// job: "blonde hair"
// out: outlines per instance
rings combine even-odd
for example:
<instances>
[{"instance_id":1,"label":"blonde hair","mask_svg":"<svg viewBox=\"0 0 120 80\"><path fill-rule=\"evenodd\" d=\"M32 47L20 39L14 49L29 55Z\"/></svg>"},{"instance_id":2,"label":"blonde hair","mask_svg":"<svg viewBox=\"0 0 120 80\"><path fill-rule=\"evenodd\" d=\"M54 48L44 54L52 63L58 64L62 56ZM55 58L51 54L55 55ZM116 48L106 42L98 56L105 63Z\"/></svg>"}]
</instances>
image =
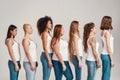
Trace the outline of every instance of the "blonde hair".
<instances>
[{"instance_id":1,"label":"blonde hair","mask_svg":"<svg viewBox=\"0 0 120 80\"><path fill-rule=\"evenodd\" d=\"M26 32L27 27L32 25L28 24L24 24L23 27L24 32Z\"/></svg>"},{"instance_id":2,"label":"blonde hair","mask_svg":"<svg viewBox=\"0 0 120 80\"><path fill-rule=\"evenodd\" d=\"M77 33L78 37L80 37L79 30L78 31L79 23L78 21L72 21L70 26L69 37L69 42L68 47L70 56L69 54L69 56L71 63L73 58L74 53L73 48L73 38L75 37L75 33Z\"/></svg>"}]
</instances>

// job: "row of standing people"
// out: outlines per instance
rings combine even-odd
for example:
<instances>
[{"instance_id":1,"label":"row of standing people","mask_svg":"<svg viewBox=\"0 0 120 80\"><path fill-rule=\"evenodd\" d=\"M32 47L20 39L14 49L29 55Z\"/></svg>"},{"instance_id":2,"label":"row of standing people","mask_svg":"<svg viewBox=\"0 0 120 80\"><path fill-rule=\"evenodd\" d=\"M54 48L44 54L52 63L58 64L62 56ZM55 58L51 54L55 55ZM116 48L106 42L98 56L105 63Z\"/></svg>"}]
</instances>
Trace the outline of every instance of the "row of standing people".
<instances>
[{"instance_id":1,"label":"row of standing people","mask_svg":"<svg viewBox=\"0 0 120 80\"><path fill-rule=\"evenodd\" d=\"M83 42L80 37L79 22L77 21L72 21L70 27L69 36L69 40L68 42L61 38L64 34L64 29L62 25L60 24L55 25L53 33L53 38L50 33L52 29L53 23L51 18L47 16L44 17L40 18L37 23L37 29L42 41L42 46L43 50L40 59L42 63L43 80L49 80L49 78L51 73L51 69L53 66L55 75L55 80L62 80L62 75L66 76L66 80L73 80L73 74L69 64L69 61L73 63L75 71L75 80L81 80L81 74L82 68L83 62L82 64L83 51L88 54L87 55L86 62L87 66L88 76L87 75L87 80L94 80L97 68L100 68L101 66L100 60L98 52L99 44L96 40L95 36L96 32L96 28L94 23L89 23L85 24L84 28L83 37ZM113 52L113 38L109 31L110 30L112 30L112 18L109 16L104 16L101 22L101 27L100 25L101 33L102 45L103 51L101 52L102 68L102 76L101 80L110 80L111 68L112 67L114 67ZM24 34L25 32L24 37L22 41L22 45L26 56L25 56L23 64L26 74L26 80L35 80L36 69L38 65L37 58L37 54L36 50L37 46L36 45L30 37L33 31L31 25L29 24L24 24L23 26ZM17 27L13 25L10 25L8 29L7 37L6 38L5 43L8 49L10 57L10 59L8 62L9 69L10 73L10 80L18 80L19 71L21 67L20 60L20 54L19 45L14 39L17 33Z\"/></svg>"}]
</instances>

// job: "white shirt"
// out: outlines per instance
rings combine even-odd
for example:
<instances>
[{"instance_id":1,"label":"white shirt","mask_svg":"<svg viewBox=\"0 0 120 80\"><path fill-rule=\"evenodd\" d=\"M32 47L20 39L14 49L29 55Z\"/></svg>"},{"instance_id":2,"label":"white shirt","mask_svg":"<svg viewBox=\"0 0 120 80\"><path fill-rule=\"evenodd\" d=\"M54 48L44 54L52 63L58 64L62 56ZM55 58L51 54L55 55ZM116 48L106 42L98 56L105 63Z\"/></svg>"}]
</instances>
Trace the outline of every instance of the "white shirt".
<instances>
[{"instance_id":1,"label":"white shirt","mask_svg":"<svg viewBox=\"0 0 120 80\"><path fill-rule=\"evenodd\" d=\"M104 36L101 36L101 38L103 42L102 54L108 54L106 42L106 40ZM113 45L114 39L112 35L110 37L110 47L113 54L113 47L114 43ZM107 32L108 32L108 31L107 30Z\"/></svg>"},{"instance_id":2,"label":"white shirt","mask_svg":"<svg viewBox=\"0 0 120 80\"><path fill-rule=\"evenodd\" d=\"M20 46L15 40L14 43L12 46L13 53L16 60L16 61L20 61L20 50L19 46ZM12 60L11 57L10 60Z\"/></svg>"},{"instance_id":3,"label":"white shirt","mask_svg":"<svg viewBox=\"0 0 120 80\"><path fill-rule=\"evenodd\" d=\"M68 61L69 54L68 51L68 42L64 40L60 39L59 45L60 45L59 49L60 55L61 53L62 58L64 61ZM52 60L56 60L59 61L59 60L55 53L53 53L53 54Z\"/></svg>"},{"instance_id":4,"label":"white shirt","mask_svg":"<svg viewBox=\"0 0 120 80\"><path fill-rule=\"evenodd\" d=\"M79 38L78 41L78 48L79 56L81 56L82 58L83 54L83 47L81 38ZM74 55L76 55L75 52Z\"/></svg>"},{"instance_id":5,"label":"white shirt","mask_svg":"<svg viewBox=\"0 0 120 80\"><path fill-rule=\"evenodd\" d=\"M51 45L50 47L52 37L48 34L47 41L47 47L48 53L52 53ZM42 45L42 47L43 47L43 46ZM44 50L43 51L44 53Z\"/></svg>"},{"instance_id":6,"label":"white shirt","mask_svg":"<svg viewBox=\"0 0 120 80\"><path fill-rule=\"evenodd\" d=\"M92 49L90 44L88 43L89 39L88 39L87 43L88 47L87 54L87 60L90 61L96 61L96 60L93 53ZM100 43L96 42L96 51L98 55L99 44Z\"/></svg>"},{"instance_id":7,"label":"white shirt","mask_svg":"<svg viewBox=\"0 0 120 80\"><path fill-rule=\"evenodd\" d=\"M33 62L36 62L37 60L37 54L36 49L37 45L31 40L28 40L30 41L29 49L29 53L31 57ZM26 62L28 62L29 61L26 56L26 54L24 60Z\"/></svg>"}]
</instances>

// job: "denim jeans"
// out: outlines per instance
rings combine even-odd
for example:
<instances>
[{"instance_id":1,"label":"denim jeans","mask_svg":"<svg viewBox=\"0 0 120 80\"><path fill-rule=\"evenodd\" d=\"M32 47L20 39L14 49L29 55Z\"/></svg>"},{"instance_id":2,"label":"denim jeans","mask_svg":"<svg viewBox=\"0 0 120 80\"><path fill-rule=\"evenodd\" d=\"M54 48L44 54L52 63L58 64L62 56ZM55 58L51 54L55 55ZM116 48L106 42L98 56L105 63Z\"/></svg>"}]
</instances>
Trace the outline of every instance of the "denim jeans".
<instances>
[{"instance_id":1,"label":"denim jeans","mask_svg":"<svg viewBox=\"0 0 120 80\"><path fill-rule=\"evenodd\" d=\"M75 54L73 57L73 62L72 60L75 70L75 77L76 79L74 80L81 80L81 70L83 69L79 68L78 61L78 60ZM79 58L82 59L82 57Z\"/></svg>"},{"instance_id":2,"label":"denim jeans","mask_svg":"<svg viewBox=\"0 0 120 80\"><path fill-rule=\"evenodd\" d=\"M64 61L64 62L66 66L66 70L64 72L61 64L59 61L53 60L53 66L55 74L55 80L62 80L62 76L63 74L66 78L66 80L73 80L73 75L68 61Z\"/></svg>"},{"instance_id":3,"label":"denim jeans","mask_svg":"<svg viewBox=\"0 0 120 80\"><path fill-rule=\"evenodd\" d=\"M102 66L102 79L100 80L110 80L111 70L111 63L109 55L105 55L101 54Z\"/></svg>"},{"instance_id":4,"label":"denim jeans","mask_svg":"<svg viewBox=\"0 0 120 80\"><path fill-rule=\"evenodd\" d=\"M14 61L9 60L8 63L9 70L10 74L10 80L18 80L19 71L17 71L15 70L15 66L13 62ZM17 63L20 69L21 64L20 66L20 61L17 61Z\"/></svg>"},{"instance_id":5,"label":"denim jeans","mask_svg":"<svg viewBox=\"0 0 120 80\"><path fill-rule=\"evenodd\" d=\"M24 62L23 64L26 74L26 80L35 80L36 70L36 68L33 72L31 69L30 63L28 62ZM34 65L36 65L36 62L34 62Z\"/></svg>"},{"instance_id":6,"label":"denim jeans","mask_svg":"<svg viewBox=\"0 0 120 80\"><path fill-rule=\"evenodd\" d=\"M94 80L95 78L96 70L97 68L96 61L90 61L86 60L86 61L88 72L87 80Z\"/></svg>"},{"instance_id":7,"label":"denim jeans","mask_svg":"<svg viewBox=\"0 0 120 80\"><path fill-rule=\"evenodd\" d=\"M42 63L43 71L43 80L49 80L50 75L51 71L51 68L49 68L48 63L48 61L44 52L42 52L40 59ZM50 53L49 54L49 55L52 61L52 55L54 54Z\"/></svg>"}]
</instances>

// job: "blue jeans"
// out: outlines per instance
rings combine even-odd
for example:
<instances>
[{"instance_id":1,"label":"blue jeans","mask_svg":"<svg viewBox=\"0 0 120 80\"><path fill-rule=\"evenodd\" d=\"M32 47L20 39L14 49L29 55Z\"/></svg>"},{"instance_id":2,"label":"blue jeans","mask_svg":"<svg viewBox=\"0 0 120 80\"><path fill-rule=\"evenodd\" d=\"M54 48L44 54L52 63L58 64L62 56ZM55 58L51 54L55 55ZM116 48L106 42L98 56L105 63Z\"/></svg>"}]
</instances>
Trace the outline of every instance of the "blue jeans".
<instances>
[{"instance_id":1,"label":"blue jeans","mask_svg":"<svg viewBox=\"0 0 120 80\"><path fill-rule=\"evenodd\" d=\"M17 71L15 70L15 66L13 62L14 61L9 60L8 63L9 70L10 74L10 80L18 80L19 71ZM21 68L20 62L21 61L17 61L17 63L20 69L20 66Z\"/></svg>"},{"instance_id":2,"label":"blue jeans","mask_svg":"<svg viewBox=\"0 0 120 80\"><path fill-rule=\"evenodd\" d=\"M79 68L78 61L78 60L75 54L73 57L73 62L72 60L75 70L75 75L76 79L74 80L81 80L81 70L83 69ZM82 59L82 57L79 58Z\"/></svg>"},{"instance_id":3,"label":"blue jeans","mask_svg":"<svg viewBox=\"0 0 120 80\"><path fill-rule=\"evenodd\" d=\"M110 80L111 70L111 63L109 55L105 55L101 54L102 66L102 79L100 80Z\"/></svg>"},{"instance_id":4,"label":"blue jeans","mask_svg":"<svg viewBox=\"0 0 120 80\"><path fill-rule=\"evenodd\" d=\"M23 64L26 74L26 80L35 80L36 70L36 68L33 72L31 69L30 63L28 62L24 62ZM35 67L36 66L36 62L34 62Z\"/></svg>"},{"instance_id":5,"label":"blue jeans","mask_svg":"<svg viewBox=\"0 0 120 80\"><path fill-rule=\"evenodd\" d=\"M90 61L86 60L86 61L88 72L87 80L94 80L96 72L97 67L96 62L97 61Z\"/></svg>"},{"instance_id":6,"label":"blue jeans","mask_svg":"<svg viewBox=\"0 0 120 80\"><path fill-rule=\"evenodd\" d=\"M40 59L41 59L43 70L43 80L49 80L51 69L50 67L49 69L48 62L48 61L44 52L42 52ZM52 61L52 55L54 54L50 53L49 54L49 55Z\"/></svg>"},{"instance_id":7,"label":"blue jeans","mask_svg":"<svg viewBox=\"0 0 120 80\"><path fill-rule=\"evenodd\" d=\"M64 62L66 66L66 70L64 72L61 64L59 61L53 60L53 66L55 74L55 80L62 80L62 76L63 74L66 78L66 80L73 80L73 75L68 61L64 61Z\"/></svg>"}]
</instances>

